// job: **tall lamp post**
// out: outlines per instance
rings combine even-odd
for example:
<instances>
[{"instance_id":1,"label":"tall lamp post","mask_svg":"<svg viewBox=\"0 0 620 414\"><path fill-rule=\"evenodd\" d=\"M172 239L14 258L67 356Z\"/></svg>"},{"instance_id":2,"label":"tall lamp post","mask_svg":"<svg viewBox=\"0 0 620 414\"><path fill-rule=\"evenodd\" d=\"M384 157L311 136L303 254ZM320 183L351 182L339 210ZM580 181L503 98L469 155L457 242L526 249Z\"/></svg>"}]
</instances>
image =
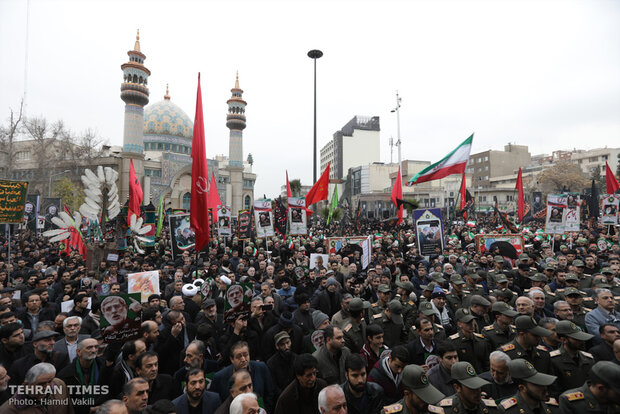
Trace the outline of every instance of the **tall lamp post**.
<instances>
[{"instance_id":1,"label":"tall lamp post","mask_svg":"<svg viewBox=\"0 0 620 414\"><path fill-rule=\"evenodd\" d=\"M401 148L400 126L399 109L401 105L401 98L399 97L398 90L396 93L396 107L390 112L394 113L395 111L397 118L397 140L396 144L398 147L398 160L399 166L402 170Z\"/></svg>"},{"instance_id":2,"label":"tall lamp post","mask_svg":"<svg viewBox=\"0 0 620 414\"><path fill-rule=\"evenodd\" d=\"M313 158L313 182L317 182L317 143L316 112L316 60L323 56L323 52L316 49L309 51L307 55L314 61L314 121Z\"/></svg>"},{"instance_id":3,"label":"tall lamp post","mask_svg":"<svg viewBox=\"0 0 620 414\"><path fill-rule=\"evenodd\" d=\"M48 187L48 197L51 197L51 187L52 179L53 177L62 175L66 173L71 172L71 170L64 170L64 171L54 174L50 175Z\"/></svg>"}]
</instances>

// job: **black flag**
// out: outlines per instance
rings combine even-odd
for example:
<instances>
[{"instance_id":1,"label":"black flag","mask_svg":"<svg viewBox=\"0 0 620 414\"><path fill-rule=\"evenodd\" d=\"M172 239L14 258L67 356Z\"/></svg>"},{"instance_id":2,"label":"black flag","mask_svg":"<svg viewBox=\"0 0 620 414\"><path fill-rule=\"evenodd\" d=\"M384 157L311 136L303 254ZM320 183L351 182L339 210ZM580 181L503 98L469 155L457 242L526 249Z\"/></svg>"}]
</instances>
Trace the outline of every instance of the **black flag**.
<instances>
[{"instance_id":1,"label":"black flag","mask_svg":"<svg viewBox=\"0 0 620 414\"><path fill-rule=\"evenodd\" d=\"M600 214L599 207L599 199L598 188L595 183L595 180L592 180L591 193L588 202L589 217L598 219Z\"/></svg>"}]
</instances>

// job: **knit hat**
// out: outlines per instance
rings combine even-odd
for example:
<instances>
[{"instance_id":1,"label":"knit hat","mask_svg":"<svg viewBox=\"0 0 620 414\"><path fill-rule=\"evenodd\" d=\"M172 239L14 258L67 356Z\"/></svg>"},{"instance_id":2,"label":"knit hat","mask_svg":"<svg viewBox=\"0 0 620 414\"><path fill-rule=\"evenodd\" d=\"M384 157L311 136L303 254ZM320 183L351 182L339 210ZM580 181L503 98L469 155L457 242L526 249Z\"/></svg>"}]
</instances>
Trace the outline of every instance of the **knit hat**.
<instances>
[{"instance_id":1,"label":"knit hat","mask_svg":"<svg viewBox=\"0 0 620 414\"><path fill-rule=\"evenodd\" d=\"M338 283L335 278L331 277L327 279L326 284L326 288L328 288L333 285L338 286Z\"/></svg>"},{"instance_id":2,"label":"knit hat","mask_svg":"<svg viewBox=\"0 0 620 414\"><path fill-rule=\"evenodd\" d=\"M279 320L279 325L287 329L292 327L293 323L293 317L292 313L288 311L285 311L281 313Z\"/></svg>"},{"instance_id":3,"label":"knit hat","mask_svg":"<svg viewBox=\"0 0 620 414\"><path fill-rule=\"evenodd\" d=\"M316 329L327 319L329 319L328 315L327 315L319 310L317 310L312 313L312 319L315 330Z\"/></svg>"}]
</instances>

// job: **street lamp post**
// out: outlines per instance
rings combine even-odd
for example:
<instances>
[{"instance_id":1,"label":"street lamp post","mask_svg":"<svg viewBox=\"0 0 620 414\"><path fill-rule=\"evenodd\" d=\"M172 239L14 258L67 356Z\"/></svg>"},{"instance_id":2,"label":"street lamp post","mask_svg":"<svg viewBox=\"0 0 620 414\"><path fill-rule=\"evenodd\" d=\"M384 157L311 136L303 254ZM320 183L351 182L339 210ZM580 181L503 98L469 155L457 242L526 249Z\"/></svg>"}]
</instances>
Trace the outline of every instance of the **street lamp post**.
<instances>
[{"instance_id":1,"label":"street lamp post","mask_svg":"<svg viewBox=\"0 0 620 414\"><path fill-rule=\"evenodd\" d=\"M62 175L66 173L71 172L71 170L64 170L64 171L54 174L50 175L48 187L48 197L51 197L51 188L52 178L56 176Z\"/></svg>"},{"instance_id":2,"label":"street lamp post","mask_svg":"<svg viewBox=\"0 0 620 414\"><path fill-rule=\"evenodd\" d=\"M323 57L323 52L319 50L314 49L309 51L307 55L314 61L314 121L313 158L313 182L317 182L317 139L316 116L316 101L317 103L316 94L316 59Z\"/></svg>"},{"instance_id":3,"label":"street lamp post","mask_svg":"<svg viewBox=\"0 0 620 414\"><path fill-rule=\"evenodd\" d=\"M402 170L401 148L400 126L399 110L401 101L397 90L396 95L396 108L390 111L393 113L395 112L397 117L397 140L396 144L398 147L398 158L399 166Z\"/></svg>"}]
</instances>

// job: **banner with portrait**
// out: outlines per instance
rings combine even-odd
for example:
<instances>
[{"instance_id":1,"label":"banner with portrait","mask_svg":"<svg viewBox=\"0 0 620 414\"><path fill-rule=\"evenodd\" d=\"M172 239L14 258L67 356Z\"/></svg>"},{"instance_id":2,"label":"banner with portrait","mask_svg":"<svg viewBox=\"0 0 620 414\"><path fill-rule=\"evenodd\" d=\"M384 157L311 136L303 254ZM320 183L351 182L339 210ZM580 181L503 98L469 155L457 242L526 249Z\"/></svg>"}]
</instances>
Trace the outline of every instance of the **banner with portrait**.
<instances>
[{"instance_id":1,"label":"banner with portrait","mask_svg":"<svg viewBox=\"0 0 620 414\"><path fill-rule=\"evenodd\" d=\"M240 239L250 239L252 236L252 216L250 210L244 209L239 211L238 216L238 232L237 234Z\"/></svg>"},{"instance_id":2,"label":"banner with portrait","mask_svg":"<svg viewBox=\"0 0 620 414\"><path fill-rule=\"evenodd\" d=\"M0 180L0 223L22 223L24 219L25 208L28 186L28 182L20 181Z\"/></svg>"},{"instance_id":3,"label":"banner with portrait","mask_svg":"<svg viewBox=\"0 0 620 414\"><path fill-rule=\"evenodd\" d=\"M217 211L217 219L218 227L217 225L218 236L231 237L232 233L231 220L232 216L231 212L231 208L227 206L218 206Z\"/></svg>"},{"instance_id":4,"label":"banner with portrait","mask_svg":"<svg viewBox=\"0 0 620 414\"><path fill-rule=\"evenodd\" d=\"M602 213L601 224L606 225L618 225L618 212L620 205L620 197L616 195L605 195L601 197L601 211Z\"/></svg>"},{"instance_id":5,"label":"banner with portrait","mask_svg":"<svg viewBox=\"0 0 620 414\"><path fill-rule=\"evenodd\" d=\"M102 336L105 343L118 342L124 342L138 338L142 316L141 293L132 293L126 294L102 296L99 297L101 314L100 321L100 327Z\"/></svg>"},{"instance_id":6,"label":"banner with portrait","mask_svg":"<svg viewBox=\"0 0 620 414\"><path fill-rule=\"evenodd\" d=\"M26 202L24 208L24 219L23 223L27 229L34 233L38 232L37 231L37 220L39 215L40 205L40 195L27 195Z\"/></svg>"},{"instance_id":7,"label":"banner with portrait","mask_svg":"<svg viewBox=\"0 0 620 414\"><path fill-rule=\"evenodd\" d=\"M51 197L53 198L44 198L42 204L41 215L44 215L45 219L45 230L55 229L58 227L50 220L54 217L58 216L58 214L61 210L62 206L62 202L61 198Z\"/></svg>"},{"instance_id":8,"label":"banner with portrait","mask_svg":"<svg viewBox=\"0 0 620 414\"><path fill-rule=\"evenodd\" d=\"M343 236L345 237L328 237L324 239L325 248L328 253L331 254L333 253L336 254L344 248L348 246L357 246L362 244L367 238L367 236L353 236L349 237Z\"/></svg>"},{"instance_id":9,"label":"banner with portrait","mask_svg":"<svg viewBox=\"0 0 620 414\"><path fill-rule=\"evenodd\" d=\"M421 209L413 211L414 221L416 229L417 240L418 244L419 254L423 256L427 256L435 254L439 254L443 251L444 247L443 227L441 209L439 208L431 208L429 209Z\"/></svg>"},{"instance_id":10,"label":"banner with portrait","mask_svg":"<svg viewBox=\"0 0 620 414\"><path fill-rule=\"evenodd\" d=\"M226 294L226 299L224 311L224 319L226 322L230 322L234 321L241 316L249 319L251 312L251 301L254 292L252 283L243 283L239 284L232 284L227 287Z\"/></svg>"},{"instance_id":11,"label":"banner with portrait","mask_svg":"<svg viewBox=\"0 0 620 414\"><path fill-rule=\"evenodd\" d=\"M580 229L581 207L581 201L579 193L567 193L567 205L565 227L565 232L578 232Z\"/></svg>"},{"instance_id":12,"label":"banner with portrait","mask_svg":"<svg viewBox=\"0 0 620 414\"><path fill-rule=\"evenodd\" d=\"M307 220L305 208L306 206L305 198L301 197L288 197L288 210L289 232L292 235L307 235Z\"/></svg>"},{"instance_id":13,"label":"banner with portrait","mask_svg":"<svg viewBox=\"0 0 620 414\"><path fill-rule=\"evenodd\" d=\"M524 252L524 245L523 236L518 234L475 234L476 251L481 254L489 254L491 247L494 243L504 242L509 243L515 250L517 257ZM510 257L508 254L502 254L503 256Z\"/></svg>"},{"instance_id":14,"label":"banner with portrait","mask_svg":"<svg viewBox=\"0 0 620 414\"><path fill-rule=\"evenodd\" d=\"M547 210L545 228L545 233L550 234L563 234L566 230L567 203L568 199L567 194L549 194L547 197Z\"/></svg>"},{"instance_id":15,"label":"banner with portrait","mask_svg":"<svg viewBox=\"0 0 620 414\"><path fill-rule=\"evenodd\" d=\"M159 281L159 271L155 270L156 271L149 271L145 272L133 273L127 275L128 285L128 293L141 293L141 302L144 303L148 301L148 297L153 294L160 294Z\"/></svg>"},{"instance_id":16,"label":"banner with portrait","mask_svg":"<svg viewBox=\"0 0 620 414\"><path fill-rule=\"evenodd\" d=\"M274 236L273 217L272 204L270 199L265 200L255 200L254 205L254 210L256 229L256 233L257 237L269 237Z\"/></svg>"},{"instance_id":17,"label":"banner with portrait","mask_svg":"<svg viewBox=\"0 0 620 414\"><path fill-rule=\"evenodd\" d=\"M182 254L184 251L188 251L193 255L195 243L195 235L190 226L190 214L184 213L183 214L169 215L169 226L171 243L173 255L175 257Z\"/></svg>"}]
</instances>

